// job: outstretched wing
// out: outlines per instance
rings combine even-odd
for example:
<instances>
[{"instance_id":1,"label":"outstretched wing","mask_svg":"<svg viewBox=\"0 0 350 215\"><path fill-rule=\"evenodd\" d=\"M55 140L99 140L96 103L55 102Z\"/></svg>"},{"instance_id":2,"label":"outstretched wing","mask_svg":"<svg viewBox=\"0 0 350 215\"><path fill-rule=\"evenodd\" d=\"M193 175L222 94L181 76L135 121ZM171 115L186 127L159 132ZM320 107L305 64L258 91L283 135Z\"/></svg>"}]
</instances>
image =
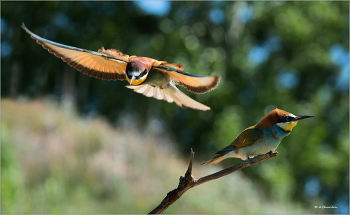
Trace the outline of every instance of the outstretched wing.
<instances>
[{"instance_id":1,"label":"outstretched wing","mask_svg":"<svg viewBox=\"0 0 350 215\"><path fill-rule=\"evenodd\" d=\"M136 86L130 85L126 86L127 88L132 89L136 92L144 95L148 97L153 97L159 100L164 100L169 102L170 103L174 102L180 107L184 106L195 109L202 110L210 110L210 108L194 100L183 93L173 85L169 84L162 88L152 86L148 84L142 84Z\"/></svg>"},{"instance_id":2,"label":"outstretched wing","mask_svg":"<svg viewBox=\"0 0 350 215\"><path fill-rule=\"evenodd\" d=\"M60 58L74 68L83 73L93 77L105 80L125 80L125 71L127 63L129 60L129 56L125 55L120 52L116 50L106 50L102 47L98 52L91 51L61 44L42 38L28 30L22 22L22 28L45 49L52 53L56 56Z\"/></svg>"},{"instance_id":3,"label":"outstretched wing","mask_svg":"<svg viewBox=\"0 0 350 215\"><path fill-rule=\"evenodd\" d=\"M263 131L260 130L252 126L246 129L228 146L213 154L221 154L226 153L229 151L231 151L240 148L252 145L258 141L263 135Z\"/></svg>"},{"instance_id":4,"label":"outstretched wing","mask_svg":"<svg viewBox=\"0 0 350 215\"><path fill-rule=\"evenodd\" d=\"M158 66L153 66L153 69L166 73L175 84L182 86L186 88L190 91L196 93L205 93L216 88L220 81L220 76L201 76L192 74L185 72L180 64L169 64L165 62L161 62Z\"/></svg>"}]
</instances>

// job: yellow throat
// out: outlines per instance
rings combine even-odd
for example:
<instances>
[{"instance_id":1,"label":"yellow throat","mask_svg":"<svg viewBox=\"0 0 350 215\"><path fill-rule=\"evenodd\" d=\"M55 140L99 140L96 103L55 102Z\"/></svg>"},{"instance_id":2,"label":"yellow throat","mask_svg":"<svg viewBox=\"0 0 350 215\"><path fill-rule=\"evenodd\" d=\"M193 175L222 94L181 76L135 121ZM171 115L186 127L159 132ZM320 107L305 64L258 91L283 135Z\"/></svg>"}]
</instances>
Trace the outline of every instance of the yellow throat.
<instances>
[{"instance_id":1,"label":"yellow throat","mask_svg":"<svg viewBox=\"0 0 350 215\"><path fill-rule=\"evenodd\" d=\"M289 132L293 130L292 129L296 126L297 122L298 121L291 121L293 122L278 123L277 122L277 126L278 126L284 130Z\"/></svg>"},{"instance_id":2,"label":"yellow throat","mask_svg":"<svg viewBox=\"0 0 350 215\"><path fill-rule=\"evenodd\" d=\"M142 77L138 79L134 79L131 84L132 85L139 85L145 81L148 75L148 73ZM130 83L131 81L132 80L127 77L129 76L126 76L127 81Z\"/></svg>"}]
</instances>

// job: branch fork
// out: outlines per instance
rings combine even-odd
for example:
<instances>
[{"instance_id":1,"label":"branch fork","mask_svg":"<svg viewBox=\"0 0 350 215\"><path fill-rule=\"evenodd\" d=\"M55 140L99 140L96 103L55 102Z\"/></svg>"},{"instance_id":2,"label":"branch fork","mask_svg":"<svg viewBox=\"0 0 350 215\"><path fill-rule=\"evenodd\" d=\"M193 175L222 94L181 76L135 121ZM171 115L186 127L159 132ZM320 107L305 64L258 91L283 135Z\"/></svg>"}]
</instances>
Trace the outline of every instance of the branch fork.
<instances>
[{"instance_id":1,"label":"branch fork","mask_svg":"<svg viewBox=\"0 0 350 215\"><path fill-rule=\"evenodd\" d=\"M179 180L179 184L177 188L167 193L167 195L158 206L148 214L159 214L163 213L166 209L176 201L188 190L194 187L199 185L222 177L242 169L253 165L259 162L278 156L278 152L273 152L271 151L263 155L260 155L236 165L206 176L197 179L192 176L192 167L194 155L192 148L191 149L191 154L188 168L184 176L180 176Z\"/></svg>"}]
</instances>

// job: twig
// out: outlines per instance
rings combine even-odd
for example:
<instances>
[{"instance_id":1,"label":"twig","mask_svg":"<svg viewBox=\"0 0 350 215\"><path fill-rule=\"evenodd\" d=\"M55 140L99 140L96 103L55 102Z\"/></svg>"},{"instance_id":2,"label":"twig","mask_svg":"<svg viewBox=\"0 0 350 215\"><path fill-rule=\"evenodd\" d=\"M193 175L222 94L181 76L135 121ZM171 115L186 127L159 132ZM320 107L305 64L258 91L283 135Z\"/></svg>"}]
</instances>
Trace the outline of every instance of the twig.
<instances>
[{"instance_id":1,"label":"twig","mask_svg":"<svg viewBox=\"0 0 350 215\"><path fill-rule=\"evenodd\" d=\"M278 156L278 152L270 152L266 154L255 157L249 160L243 162L234 166L230 167L215 173L196 179L192 175L192 166L194 155L192 148L191 153L189 165L184 177L182 175L179 180L179 184L177 188L167 193L167 195L159 205L148 214L159 214L163 213L166 209L176 201L189 189L202 184L222 177L242 169L250 166L259 162Z\"/></svg>"}]
</instances>

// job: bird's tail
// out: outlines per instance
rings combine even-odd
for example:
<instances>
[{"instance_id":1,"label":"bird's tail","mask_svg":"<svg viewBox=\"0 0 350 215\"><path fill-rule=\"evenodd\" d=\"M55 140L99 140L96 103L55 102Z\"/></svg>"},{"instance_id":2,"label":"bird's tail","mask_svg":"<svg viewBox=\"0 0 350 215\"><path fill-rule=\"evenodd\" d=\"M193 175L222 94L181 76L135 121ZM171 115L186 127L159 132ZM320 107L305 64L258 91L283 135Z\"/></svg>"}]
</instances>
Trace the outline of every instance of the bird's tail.
<instances>
[{"instance_id":1,"label":"bird's tail","mask_svg":"<svg viewBox=\"0 0 350 215\"><path fill-rule=\"evenodd\" d=\"M190 108L206 111L206 110L210 110L210 107L209 107L198 102L194 100L182 92L177 88L174 86L169 84L168 87L164 88L163 90L169 94L177 105L181 107L183 105Z\"/></svg>"},{"instance_id":2,"label":"bird's tail","mask_svg":"<svg viewBox=\"0 0 350 215\"><path fill-rule=\"evenodd\" d=\"M126 86L126 87L134 90L135 92L140 93L148 97L152 97L156 98L160 100L165 100L171 103L171 102L175 102L180 107L184 106L195 109L202 110L210 110L210 107L209 107L198 102L189 97L174 86L171 84L169 84L163 88L155 87L148 84L141 84L143 85L132 86L134 85Z\"/></svg>"},{"instance_id":3,"label":"bird's tail","mask_svg":"<svg viewBox=\"0 0 350 215\"><path fill-rule=\"evenodd\" d=\"M215 164L216 164L227 158L227 153L223 154L221 154L213 158L212 159L205 162L200 165L206 164L210 164L208 165Z\"/></svg>"}]
</instances>

